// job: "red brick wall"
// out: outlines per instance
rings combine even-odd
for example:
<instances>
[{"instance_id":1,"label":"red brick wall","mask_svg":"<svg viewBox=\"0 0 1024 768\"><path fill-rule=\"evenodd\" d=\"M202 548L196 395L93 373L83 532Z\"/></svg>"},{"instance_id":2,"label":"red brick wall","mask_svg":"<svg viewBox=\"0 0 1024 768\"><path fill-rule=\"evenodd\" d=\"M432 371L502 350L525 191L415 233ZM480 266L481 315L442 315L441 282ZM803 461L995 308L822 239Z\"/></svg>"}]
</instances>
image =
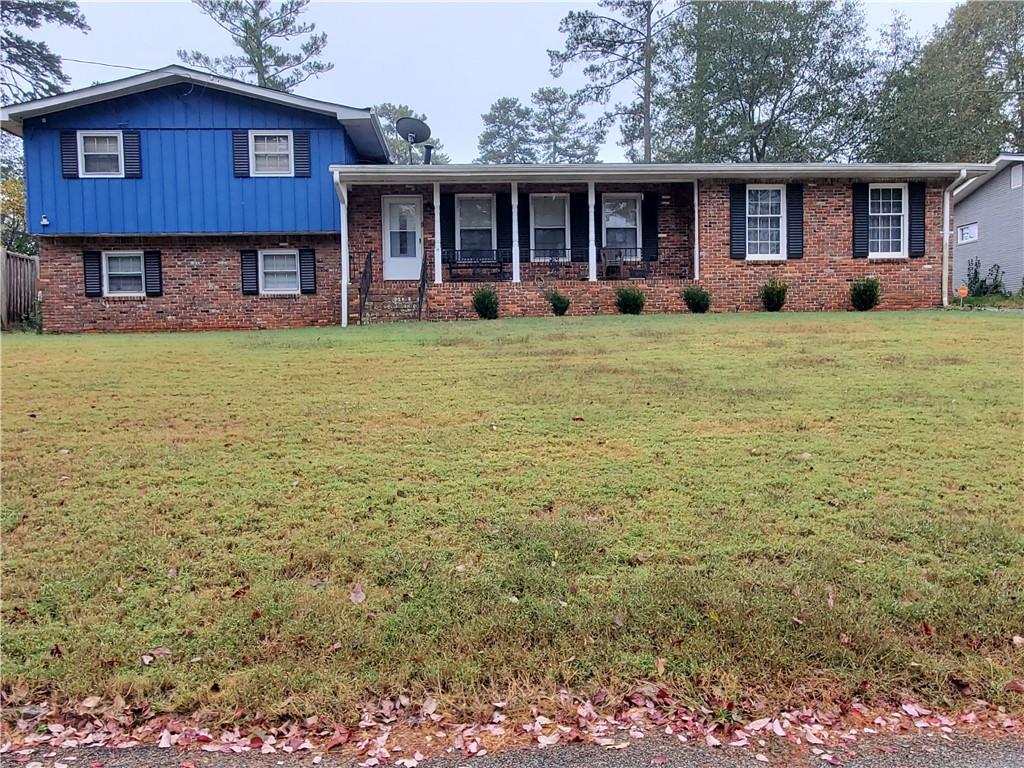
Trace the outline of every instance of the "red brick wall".
<instances>
[{"instance_id":1,"label":"red brick wall","mask_svg":"<svg viewBox=\"0 0 1024 768\"><path fill-rule=\"evenodd\" d=\"M43 293L43 327L46 332L151 331L272 328L340 324L340 248L337 236L330 235L274 236L74 238L40 238L40 282ZM86 250L143 250L161 251L164 296L140 298L89 298L84 295L82 252ZM289 296L246 296L241 294L240 250L277 247L284 243L290 248L311 247L316 249L317 294Z\"/></svg>"},{"instance_id":2,"label":"red brick wall","mask_svg":"<svg viewBox=\"0 0 1024 768\"><path fill-rule=\"evenodd\" d=\"M926 250L925 257L881 260L852 258L852 183L848 180L818 180L804 181L804 255L802 259L777 262L761 262L734 260L729 257L729 183L722 181L702 181L699 190L698 212L700 232L700 283L712 293L714 311L757 310L761 308L757 290L770 278L777 277L789 285L785 310L850 310L849 287L854 280L866 276L876 276L881 284L881 309L904 309L941 306L942 228L942 181L932 182L927 186L925 219Z\"/></svg>"}]
</instances>

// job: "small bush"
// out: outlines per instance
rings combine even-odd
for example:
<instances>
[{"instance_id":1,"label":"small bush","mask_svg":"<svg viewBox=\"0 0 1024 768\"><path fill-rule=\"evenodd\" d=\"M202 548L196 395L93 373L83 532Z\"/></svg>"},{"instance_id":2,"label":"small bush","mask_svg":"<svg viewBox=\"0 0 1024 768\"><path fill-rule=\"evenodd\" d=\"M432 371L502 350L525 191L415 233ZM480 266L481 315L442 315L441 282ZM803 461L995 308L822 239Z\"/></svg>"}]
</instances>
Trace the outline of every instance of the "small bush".
<instances>
[{"instance_id":1,"label":"small bush","mask_svg":"<svg viewBox=\"0 0 1024 768\"><path fill-rule=\"evenodd\" d=\"M645 303L645 298L643 293L640 289L633 287L619 287L616 292L616 306L621 314L639 315L642 311Z\"/></svg>"},{"instance_id":2,"label":"small bush","mask_svg":"<svg viewBox=\"0 0 1024 768\"><path fill-rule=\"evenodd\" d=\"M850 291L850 297L853 307L858 311L867 311L877 306L879 300L880 284L877 278L869 277L856 280L852 283Z\"/></svg>"},{"instance_id":3,"label":"small bush","mask_svg":"<svg viewBox=\"0 0 1024 768\"><path fill-rule=\"evenodd\" d=\"M683 301L691 313L703 313L707 312L711 304L711 295L702 287L694 285L686 288L683 293Z\"/></svg>"},{"instance_id":4,"label":"small bush","mask_svg":"<svg viewBox=\"0 0 1024 768\"><path fill-rule=\"evenodd\" d=\"M559 316L565 315L569 308L572 300L555 290L551 290L545 295L550 304L554 315Z\"/></svg>"},{"instance_id":5,"label":"small bush","mask_svg":"<svg viewBox=\"0 0 1024 768\"><path fill-rule=\"evenodd\" d=\"M485 319L496 319L498 315L499 302L497 294L493 288L485 287L476 290L473 294L472 301L472 306L480 318Z\"/></svg>"},{"instance_id":6,"label":"small bush","mask_svg":"<svg viewBox=\"0 0 1024 768\"><path fill-rule=\"evenodd\" d=\"M788 287L786 283L772 277L760 290L760 297L765 310L773 312L780 311L785 304Z\"/></svg>"}]
</instances>

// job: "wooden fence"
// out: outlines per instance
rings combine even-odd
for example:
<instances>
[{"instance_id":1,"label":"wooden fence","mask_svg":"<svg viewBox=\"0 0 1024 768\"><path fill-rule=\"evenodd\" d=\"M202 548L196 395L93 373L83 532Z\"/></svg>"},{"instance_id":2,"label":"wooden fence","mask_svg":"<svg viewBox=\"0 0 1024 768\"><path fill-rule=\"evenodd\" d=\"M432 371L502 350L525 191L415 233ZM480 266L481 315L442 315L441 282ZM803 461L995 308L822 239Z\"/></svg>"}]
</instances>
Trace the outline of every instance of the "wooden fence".
<instances>
[{"instance_id":1,"label":"wooden fence","mask_svg":"<svg viewBox=\"0 0 1024 768\"><path fill-rule=\"evenodd\" d=\"M38 293L38 256L19 254L0 247L0 322L5 330L13 323L19 323L32 315L36 305Z\"/></svg>"}]
</instances>

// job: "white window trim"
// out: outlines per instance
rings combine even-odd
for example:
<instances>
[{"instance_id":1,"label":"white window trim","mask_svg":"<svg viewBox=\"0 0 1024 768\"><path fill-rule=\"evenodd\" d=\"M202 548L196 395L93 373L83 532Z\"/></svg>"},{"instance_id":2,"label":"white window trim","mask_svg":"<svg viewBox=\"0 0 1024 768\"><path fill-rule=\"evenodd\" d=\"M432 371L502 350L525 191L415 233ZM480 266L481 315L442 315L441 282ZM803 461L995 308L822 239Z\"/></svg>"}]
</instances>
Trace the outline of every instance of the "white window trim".
<instances>
[{"instance_id":1,"label":"white window trim","mask_svg":"<svg viewBox=\"0 0 1024 768\"><path fill-rule=\"evenodd\" d=\"M957 226L957 245L963 245L975 243L980 239L978 230L976 228L974 239L969 240L963 239L963 230L969 227L973 226L977 228L978 222L976 221Z\"/></svg>"},{"instance_id":2,"label":"white window trim","mask_svg":"<svg viewBox=\"0 0 1024 768\"><path fill-rule=\"evenodd\" d=\"M461 251L461 230L460 201L466 199L489 199L491 203L490 209L491 213L491 250L495 252L497 248L496 241L496 220L497 216L496 207L496 196L493 194L455 194L455 225L456 251Z\"/></svg>"},{"instance_id":3,"label":"white window trim","mask_svg":"<svg viewBox=\"0 0 1024 768\"><path fill-rule=\"evenodd\" d=\"M80 130L76 132L78 158L78 177L83 178L124 178L125 165L124 160L124 151L123 132L119 130ZM84 159L85 155L84 148L84 140L85 136L116 136L118 145L119 173L86 172Z\"/></svg>"},{"instance_id":4,"label":"white window trim","mask_svg":"<svg viewBox=\"0 0 1024 768\"><path fill-rule=\"evenodd\" d=\"M254 129L248 131L249 151L249 175L253 177L294 177L295 152L293 130L278 130ZM255 151L255 136L287 136L289 141L289 170L285 172L256 172Z\"/></svg>"},{"instance_id":5,"label":"white window trim","mask_svg":"<svg viewBox=\"0 0 1024 768\"><path fill-rule=\"evenodd\" d=\"M143 251L103 251L101 256L102 272L102 288L104 297L119 298L138 298L146 296L145 289L145 255ZM142 292L115 292L109 290L108 277L108 256L138 256L140 260L142 284Z\"/></svg>"},{"instance_id":6,"label":"white window trim","mask_svg":"<svg viewBox=\"0 0 1024 768\"><path fill-rule=\"evenodd\" d=\"M258 251L258 271L259 293L262 295L299 295L301 288L301 266L299 260L298 250L286 248L273 248L269 249L263 249ZM296 271L296 288L293 290L269 290L264 287L264 257L267 255L291 255L295 257Z\"/></svg>"},{"instance_id":7,"label":"white window trim","mask_svg":"<svg viewBox=\"0 0 1024 768\"><path fill-rule=\"evenodd\" d=\"M607 230L607 214L606 203L610 200L619 200L632 199L636 201L637 222L636 226L637 234L637 255L625 261L640 261L641 257L643 245L642 238L642 193L602 193L601 213L602 235L601 240L602 248L610 248L613 246L608 246L606 234Z\"/></svg>"},{"instance_id":8,"label":"white window trim","mask_svg":"<svg viewBox=\"0 0 1024 768\"><path fill-rule=\"evenodd\" d=\"M787 257L787 225L786 184L747 184L744 192L745 198L745 250L749 248L749 239L746 235L749 225L749 219L751 215L749 209L749 190L776 190L780 192L780 254L757 254L746 252L745 259L752 261L785 261Z\"/></svg>"},{"instance_id":9,"label":"white window trim","mask_svg":"<svg viewBox=\"0 0 1024 768\"><path fill-rule=\"evenodd\" d=\"M568 193L536 193L529 196L530 208L530 256L531 262L536 260L533 253L536 249L535 240L535 231L534 198L563 199L564 207L564 232L565 252L559 261L570 261L570 255L569 251L571 248L569 219L570 213ZM546 229L557 229L554 227L546 227Z\"/></svg>"},{"instance_id":10,"label":"white window trim","mask_svg":"<svg viewBox=\"0 0 1024 768\"><path fill-rule=\"evenodd\" d=\"M868 259L904 259L909 257L908 248L909 206L908 183L878 183L869 185L868 208L868 236L870 245L870 238L871 216L870 207L871 191L875 189L900 189L902 194L901 215L901 249L900 253L888 252L868 252ZM890 214L874 214L878 215L892 215Z\"/></svg>"}]
</instances>

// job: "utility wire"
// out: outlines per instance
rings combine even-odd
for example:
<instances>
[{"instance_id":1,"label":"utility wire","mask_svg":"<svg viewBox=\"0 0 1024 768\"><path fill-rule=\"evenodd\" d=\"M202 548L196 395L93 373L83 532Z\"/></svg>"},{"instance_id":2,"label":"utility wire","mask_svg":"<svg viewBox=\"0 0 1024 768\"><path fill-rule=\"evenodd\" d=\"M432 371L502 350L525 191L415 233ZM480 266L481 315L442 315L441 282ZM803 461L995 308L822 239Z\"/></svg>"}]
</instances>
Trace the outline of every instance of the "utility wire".
<instances>
[{"instance_id":1,"label":"utility wire","mask_svg":"<svg viewBox=\"0 0 1024 768\"><path fill-rule=\"evenodd\" d=\"M150 71L150 68L141 68L124 65L106 63L102 62L78 59L65 56L61 56L61 60L78 63L102 66L106 67L124 69L142 72Z\"/></svg>"}]
</instances>

